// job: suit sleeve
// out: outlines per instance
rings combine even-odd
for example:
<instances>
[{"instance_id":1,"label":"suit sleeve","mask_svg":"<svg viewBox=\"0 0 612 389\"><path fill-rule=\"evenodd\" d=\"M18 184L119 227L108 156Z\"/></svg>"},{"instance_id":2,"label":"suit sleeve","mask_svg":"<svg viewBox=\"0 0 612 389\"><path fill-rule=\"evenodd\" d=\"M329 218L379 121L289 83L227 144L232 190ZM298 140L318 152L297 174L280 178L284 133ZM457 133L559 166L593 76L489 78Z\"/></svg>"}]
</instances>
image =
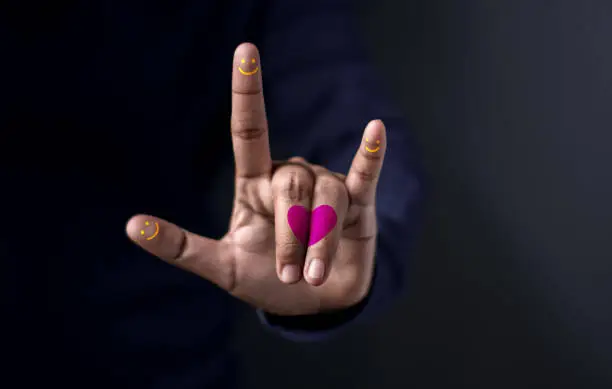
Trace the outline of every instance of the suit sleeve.
<instances>
[{"instance_id":1,"label":"suit sleeve","mask_svg":"<svg viewBox=\"0 0 612 389\"><path fill-rule=\"evenodd\" d=\"M285 0L269 1L263 14L262 34L254 39L261 52L264 77L264 91L270 128L271 146L276 159L300 156L334 171L346 173L359 146L365 125L372 119L382 119L387 127L388 147L377 193L377 215L379 230L373 284L368 296L359 304L346 310L309 316L284 317L258 312L259 317L266 326L286 337L297 341L322 339L353 322L375 317L399 294L402 289L412 246L420 218L420 204L422 196L422 175L406 123L384 96L381 86L368 62L359 38L359 31L350 1L315 0L307 3Z\"/></svg>"}]
</instances>

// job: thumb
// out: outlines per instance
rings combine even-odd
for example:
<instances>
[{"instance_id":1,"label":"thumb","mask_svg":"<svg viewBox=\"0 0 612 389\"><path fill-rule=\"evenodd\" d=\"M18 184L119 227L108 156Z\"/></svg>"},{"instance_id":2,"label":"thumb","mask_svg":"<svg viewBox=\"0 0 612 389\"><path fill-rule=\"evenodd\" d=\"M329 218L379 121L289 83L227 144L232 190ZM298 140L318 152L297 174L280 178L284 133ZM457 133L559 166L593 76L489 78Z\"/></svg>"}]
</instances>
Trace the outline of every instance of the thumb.
<instances>
[{"instance_id":1,"label":"thumb","mask_svg":"<svg viewBox=\"0 0 612 389\"><path fill-rule=\"evenodd\" d=\"M235 281L233 261L226 243L197 235L183 229L165 220L147 215L138 215L131 218L126 225L126 232L129 238L145 250L168 263L193 273L210 281L231 292Z\"/></svg>"}]
</instances>

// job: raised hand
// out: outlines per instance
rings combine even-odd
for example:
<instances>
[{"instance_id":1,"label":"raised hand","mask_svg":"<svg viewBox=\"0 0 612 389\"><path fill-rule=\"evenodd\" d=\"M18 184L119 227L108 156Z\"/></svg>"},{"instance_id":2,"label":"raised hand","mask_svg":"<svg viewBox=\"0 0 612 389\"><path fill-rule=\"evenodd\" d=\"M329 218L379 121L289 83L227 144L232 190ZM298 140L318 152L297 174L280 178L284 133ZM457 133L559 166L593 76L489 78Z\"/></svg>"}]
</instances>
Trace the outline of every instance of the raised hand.
<instances>
[{"instance_id":1,"label":"raised hand","mask_svg":"<svg viewBox=\"0 0 612 389\"><path fill-rule=\"evenodd\" d=\"M278 163L272 161L270 150L262 84L262 70L257 49L253 44L242 44L236 50L233 65L231 131L236 168L235 195L229 230L219 241L191 233L167 221L148 215L138 215L131 218L126 227L128 236L144 249L167 262L198 275L218 285L234 296L268 312L280 315L304 315L345 308L358 303L367 295L372 280L377 230L375 207L375 193L386 147L385 125L375 119L366 126L362 142L346 176L309 163L298 157Z\"/></svg>"}]
</instances>

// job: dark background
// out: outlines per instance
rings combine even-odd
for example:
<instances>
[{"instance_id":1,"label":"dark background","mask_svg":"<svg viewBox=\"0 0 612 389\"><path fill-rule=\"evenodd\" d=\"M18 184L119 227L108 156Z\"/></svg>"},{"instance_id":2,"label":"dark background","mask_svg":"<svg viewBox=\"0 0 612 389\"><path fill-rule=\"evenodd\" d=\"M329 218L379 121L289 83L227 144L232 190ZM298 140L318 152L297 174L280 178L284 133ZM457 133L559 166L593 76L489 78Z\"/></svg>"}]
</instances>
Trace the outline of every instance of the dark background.
<instances>
[{"instance_id":1,"label":"dark background","mask_svg":"<svg viewBox=\"0 0 612 389\"><path fill-rule=\"evenodd\" d=\"M374 325L355 327L330 343L297 345L263 331L253 315L246 316L239 344L248 369L244 387L253 388L487 388L612 388L612 161L609 149L612 139L612 1L560 0L435 0L377 1L362 4L364 35L391 90L413 124L430 178L427 224L417 253L406 259L412 261L406 297Z\"/></svg>"}]
</instances>

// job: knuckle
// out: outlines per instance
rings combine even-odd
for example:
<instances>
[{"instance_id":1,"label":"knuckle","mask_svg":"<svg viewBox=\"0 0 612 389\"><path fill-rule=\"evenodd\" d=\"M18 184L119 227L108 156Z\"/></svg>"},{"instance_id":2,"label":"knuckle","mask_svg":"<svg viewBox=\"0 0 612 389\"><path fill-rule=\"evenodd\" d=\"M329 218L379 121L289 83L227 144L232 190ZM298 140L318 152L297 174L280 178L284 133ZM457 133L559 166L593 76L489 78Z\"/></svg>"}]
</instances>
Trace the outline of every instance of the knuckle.
<instances>
[{"instance_id":1,"label":"knuckle","mask_svg":"<svg viewBox=\"0 0 612 389\"><path fill-rule=\"evenodd\" d=\"M231 131L233 135L245 140L252 140L261 137L267 130L267 124L265 118L265 113L260 110L261 109L253 108L245 109L243 108L234 113L231 118Z\"/></svg>"},{"instance_id":2,"label":"knuckle","mask_svg":"<svg viewBox=\"0 0 612 389\"><path fill-rule=\"evenodd\" d=\"M302 245L298 242L293 240L288 240L277 243L276 248L276 255L277 259L283 263L296 263L301 261L303 256L302 253L303 249Z\"/></svg>"},{"instance_id":3,"label":"knuckle","mask_svg":"<svg viewBox=\"0 0 612 389\"><path fill-rule=\"evenodd\" d=\"M293 202L302 202L311 197L312 189L312 180L309 174L305 170L297 168L287 168L279 171L279 177L276 181L276 190L279 195Z\"/></svg>"},{"instance_id":4,"label":"knuckle","mask_svg":"<svg viewBox=\"0 0 612 389\"><path fill-rule=\"evenodd\" d=\"M307 163L307 162L303 157L297 156L295 156L291 158L290 157L289 161L301 163Z\"/></svg>"},{"instance_id":5,"label":"knuckle","mask_svg":"<svg viewBox=\"0 0 612 389\"><path fill-rule=\"evenodd\" d=\"M367 182L374 182L378 179L379 175L378 171L374 171L366 168L367 167L361 166L356 166L353 170L353 172L357 175L360 180Z\"/></svg>"},{"instance_id":6,"label":"knuckle","mask_svg":"<svg viewBox=\"0 0 612 389\"><path fill-rule=\"evenodd\" d=\"M336 177L332 175L324 175L317 178L317 191L336 199L342 199L349 198L344 184Z\"/></svg>"},{"instance_id":7,"label":"knuckle","mask_svg":"<svg viewBox=\"0 0 612 389\"><path fill-rule=\"evenodd\" d=\"M319 175L325 175L328 171L327 169L320 165L312 165L310 166L313 171L314 172Z\"/></svg>"},{"instance_id":8,"label":"knuckle","mask_svg":"<svg viewBox=\"0 0 612 389\"><path fill-rule=\"evenodd\" d=\"M253 123L242 120L237 120L232 126L232 134L242 140L248 141L255 140L259 139L265 134L266 130L265 126L257 126ZM240 124L234 124L239 122Z\"/></svg>"}]
</instances>

